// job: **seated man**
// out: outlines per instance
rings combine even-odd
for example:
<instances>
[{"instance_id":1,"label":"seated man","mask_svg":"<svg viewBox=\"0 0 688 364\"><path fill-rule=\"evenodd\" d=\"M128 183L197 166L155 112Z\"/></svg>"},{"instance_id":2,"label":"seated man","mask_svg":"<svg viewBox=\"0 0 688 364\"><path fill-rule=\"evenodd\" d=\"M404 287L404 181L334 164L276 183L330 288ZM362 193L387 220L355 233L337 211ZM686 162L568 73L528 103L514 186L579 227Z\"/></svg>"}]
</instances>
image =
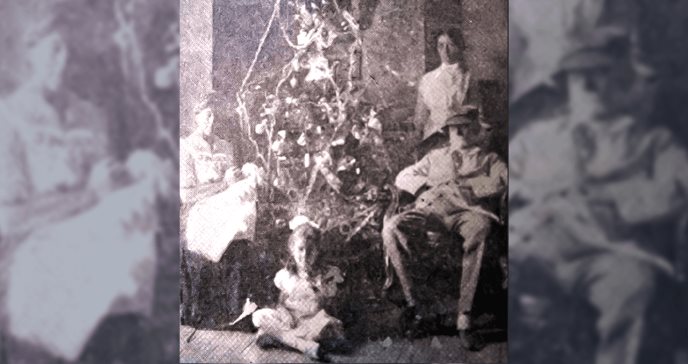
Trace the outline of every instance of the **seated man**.
<instances>
[{"instance_id":1,"label":"seated man","mask_svg":"<svg viewBox=\"0 0 688 364\"><path fill-rule=\"evenodd\" d=\"M688 156L666 129L646 119L644 100L653 100L649 70L633 57L631 38L617 28L601 28L585 37L571 39L569 49L561 60L558 77L567 93L567 107L552 117L535 120L516 135L508 147L512 170L509 196L511 201L521 200L521 208L511 207L509 222L509 252L511 264L526 265L538 264L545 268L544 274L555 281L564 293L584 300L597 311L596 323L597 341L595 363L638 363L648 310L654 297L659 272L673 273L669 262L644 250L642 241L633 232L632 228L668 219L685 212L685 191L688 184ZM590 319L576 314L573 319Z\"/></svg>"},{"instance_id":2,"label":"seated man","mask_svg":"<svg viewBox=\"0 0 688 364\"><path fill-rule=\"evenodd\" d=\"M408 225L423 226L430 219L440 220L447 230L454 232L463 238L463 255L460 294L458 308L457 329L461 331L462 344L469 349L476 349L470 323L470 314L479 276L486 240L490 227L490 220L500 221L498 217L487 208L489 199L505 193L507 178L507 166L493 153L488 153L478 147L480 131L476 109L464 109L460 114L448 119L444 126L448 128L449 145L433 150L417 163L401 171L396 180L397 187L418 196L411 208L386 220L383 229L384 248L397 274L410 311L414 311L416 304L412 284L407 274L407 265L402 256L402 250L409 252Z\"/></svg>"}]
</instances>

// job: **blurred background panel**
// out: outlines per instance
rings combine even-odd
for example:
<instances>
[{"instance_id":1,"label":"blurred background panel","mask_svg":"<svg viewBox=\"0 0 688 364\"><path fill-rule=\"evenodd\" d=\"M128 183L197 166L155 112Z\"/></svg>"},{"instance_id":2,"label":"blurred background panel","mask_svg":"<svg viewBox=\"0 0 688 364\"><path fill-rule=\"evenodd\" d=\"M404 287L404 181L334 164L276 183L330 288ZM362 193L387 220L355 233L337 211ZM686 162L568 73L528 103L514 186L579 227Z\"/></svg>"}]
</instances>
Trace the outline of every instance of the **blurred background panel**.
<instances>
[{"instance_id":1,"label":"blurred background panel","mask_svg":"<svg viewBox=\"0 0 688 364\"><path fill-rule=\"evenodd\" d=\"M177 186L179 115L179 3L173 0L120 0L109 2L71 0L44 2L40 1L6 2L0 3L0 118L6 138L2 139L2 220L0 252L3 263L0 272L0 315L1 319L0 362L22 363L53 362L178 362L178 199Z\"/></svg>"},{"instance_id":2,"label":"blurred background panel","mask_svg":"<svg viewBox=\"0 0 688 364\"><path fill-rule=\"evenodd\" d=\"M605 363L688 363L685 313L686 215L686 126L686 64L688 54L681 44L688 25L688 8L684 2L585 0L554 2L538 0L509 1L510 279L509 293L510 363L584 362ZM589 244L597 239L604 244L591 249ZM565 217L574 210L578 220ZM544 223L535 216L546 216Z\"/></svg>"}]
</instances>

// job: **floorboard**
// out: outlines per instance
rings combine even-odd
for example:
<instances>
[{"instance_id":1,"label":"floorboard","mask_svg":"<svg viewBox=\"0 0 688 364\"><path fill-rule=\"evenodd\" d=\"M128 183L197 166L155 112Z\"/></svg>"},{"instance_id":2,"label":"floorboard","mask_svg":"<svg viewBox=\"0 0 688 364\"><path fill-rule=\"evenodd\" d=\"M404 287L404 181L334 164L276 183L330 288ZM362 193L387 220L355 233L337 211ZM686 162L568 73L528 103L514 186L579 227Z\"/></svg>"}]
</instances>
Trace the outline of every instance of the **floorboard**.
<instances>
[{"instance_id":1,"label":"floorboard","mask_svg":"<svg viewBox=\"0 0 688 364\"><path fill-rule=\"evenodd\" d=\"M332 361L336 363L453 363L500 364L506 362L507 347L505 342L488 344L481 352L466 352L460 346L458 336L432 336L426 338L410 340L403 338L392 338L386 344L384 340L369 340L359 346L350 355L332 355ZM278 349L264 350L255 345L255 335L250 333L226 331L197 330L191 342L187 342L187 337L193 332L193 328L182 326L180 330L180 362L185 363L315 363L299 352Z\"/></svg>"}]
</instances>

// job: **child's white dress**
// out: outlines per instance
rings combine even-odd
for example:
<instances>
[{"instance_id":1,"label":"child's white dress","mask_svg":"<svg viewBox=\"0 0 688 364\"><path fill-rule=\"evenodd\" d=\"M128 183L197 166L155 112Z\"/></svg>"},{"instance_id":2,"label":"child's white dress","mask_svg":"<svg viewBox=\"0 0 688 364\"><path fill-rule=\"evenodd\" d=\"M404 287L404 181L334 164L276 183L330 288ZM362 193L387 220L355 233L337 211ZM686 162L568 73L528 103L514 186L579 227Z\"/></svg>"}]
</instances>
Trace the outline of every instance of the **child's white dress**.
<instances>
[{"instance_id":1,"label":"child's white dress","mask_svg":"<svg viewBox=\"0 0 688 364\"><path fill-rule=\"evenodd\" d=\"M285 269L279 270L274 279L274 284L288 297L274 309L267 308L256 311L253 315L253 324L264 332L278 336L284 343L301 351L305 351L317 345L316 341L323 339L323 331L328 325L341 326L341 321L329 315L322 307L320 302L322 298L334 297L337 291L336 284L341 283L343 279L341 273L337 267L330 266L324 274L318 276L313 279L314 285L310 281L293 274Z\"/></svg>"}]
</instances>

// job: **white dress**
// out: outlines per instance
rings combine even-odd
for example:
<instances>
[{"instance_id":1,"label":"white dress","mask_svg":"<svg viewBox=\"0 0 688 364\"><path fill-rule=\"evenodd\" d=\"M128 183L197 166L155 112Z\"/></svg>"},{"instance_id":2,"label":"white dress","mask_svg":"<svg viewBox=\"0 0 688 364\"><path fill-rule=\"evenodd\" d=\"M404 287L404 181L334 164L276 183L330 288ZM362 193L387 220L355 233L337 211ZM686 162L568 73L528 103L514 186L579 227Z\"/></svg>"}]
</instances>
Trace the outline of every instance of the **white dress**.
<instances>
[{"instance_id":1,"label":"white dress","mask_svg":"<svg viewBox=\"0 0 688 364\"><path fill-rule=\"evenodd\" d=\"M97 204L85 210L34 230L21 240L12 242L0 235L4 256L2 260L4 267L0 277L7 289L2 306L6 310L8 330L15 338L44 348L55 356L70 361L76 360L99 324L107 315L115 313L134 313L150 315L153 301L153 286L156 266L155 235L158 228L154 203L156 196L163 191L162 179L172 180L171 172L162 172L167 166L150 152L138 152L131 155L126 166L132 178L129 184L115 189L95 184L109 184L109 175L90 179L88 188L99 191ZM51 138L34 138L30 148L17 142L23 139L14 138L12 154L0 153L0 167L4 176L14 176L4 181L8 190L19 194L18 199L6 194L0 205L0 210L14 202L28 200L40 193L61 193L57 189L61 186L73 186L80 178L78 171L73 170L68 145L61 137L66 136L52 129ZM1 128L10 135L19 136L26 129L12 128L8 122ZM95 168L93 174L103 173L104 168ZM44 173L49 164L54 174ZM23 134L25 140L37 133ZM17 170L25 171L18 175Z\"/></svg>"},{"instance_id":2,"label":"white dress","mask_svg":"<svg viewBox=\"0 0 688 364\"><path fill-rule=\"evenodd\" d=\"M219 262L225 251L233 240L242 239L253 240L255 235L256 209L256 181L252 178L246 178L233 184L223 191L196 202L193 206L187 207L189 214L182 214L184 235L187 249L200 255L213 262ZM181 156L180 178L182 182L182 187L191 187L212 181L222 177L227 167L232 164L226 156L230 148L224 143L215 143L225 147L220 148L212 147L208 150L198 141L191 137L181 142Z\"/></svg>"}]
</instances>

